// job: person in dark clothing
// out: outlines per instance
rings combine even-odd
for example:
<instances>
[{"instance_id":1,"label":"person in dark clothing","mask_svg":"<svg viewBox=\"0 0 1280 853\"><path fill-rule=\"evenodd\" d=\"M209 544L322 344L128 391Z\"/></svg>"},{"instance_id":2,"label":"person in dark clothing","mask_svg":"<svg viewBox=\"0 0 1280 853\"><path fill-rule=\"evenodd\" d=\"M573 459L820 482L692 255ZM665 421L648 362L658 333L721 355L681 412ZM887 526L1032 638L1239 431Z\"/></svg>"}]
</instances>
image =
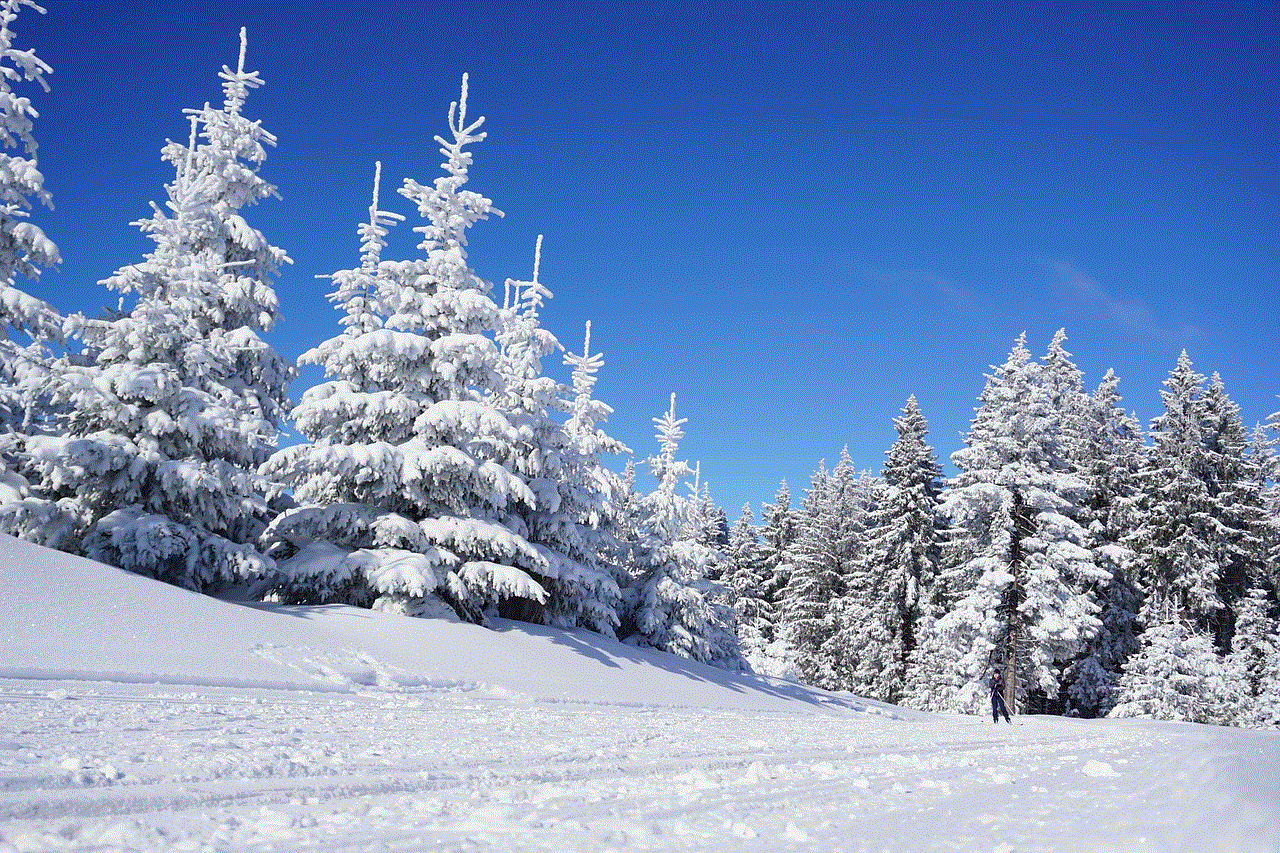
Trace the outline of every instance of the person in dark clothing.
<instances>
[{"instance_id":1,"label":"person in dark clothing","mask_svg":"<svg viewBox=\"0 0 1280 853\"><path fill-rule=\"evenodd\" d=\"M1011 725L1010 715L1004 697L1004 686L1003 675L999 668L994 668L990 680L993 722L998 724L1001 713L1007 721Z\"/></svg>"}]
</instances>

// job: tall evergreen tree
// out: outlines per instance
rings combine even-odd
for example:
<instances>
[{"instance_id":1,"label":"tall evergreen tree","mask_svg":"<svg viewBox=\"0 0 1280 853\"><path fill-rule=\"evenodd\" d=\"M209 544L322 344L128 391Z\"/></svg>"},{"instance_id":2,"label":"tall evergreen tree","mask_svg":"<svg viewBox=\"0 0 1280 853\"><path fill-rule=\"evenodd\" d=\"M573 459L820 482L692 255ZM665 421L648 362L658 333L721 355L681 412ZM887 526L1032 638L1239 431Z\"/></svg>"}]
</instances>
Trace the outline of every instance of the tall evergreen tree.
<instances>
[{"instance_id":1,"label":"tall evergreen tree","mask_svg":"<svg viewBox=\"0 0 1280 853\"><path fill-rule=\"evenodd\" d=\"M1221 572L1217 580L1217 594L1224 605L1213 625L1217 647L1224 653L1230 650L1235 627L1235 608L1261 580L1266 573L1266 517L1263 492L1253 456L1249 453L1250 437L1241 419L1239 406L1230 399L1220 376L1214 372L1205 391L1207 485L1213 504L1212 512L1219 531L1217 542Z\"/></svg>"},{"instance_id":2,"label":"tall evergreen tree","mask_svg":"<svg viewBox=\"0 0 1280 853\"><path fill-rule=\"evenodd\" d=\"M675 418L675 397L672 393L669 411L654 419L660 451L647 460L657 483L655 490L641 500L637 542L633 555L633 582L627 593L630 601L627 640L731 670L741 669L744 665L735 631L734 612L727 602L727 591L707 577L723 559L721 552L690 536L690 502L679 494L680 483L694 473L693 468L676 456L686 420Z\"/></svg>"},{"instance_id":3,"label":"tall evergreen tree","mask_svg":"<svg viewBox=\"0 0 1280 853\"><path fill-rule=\"evenodd\" d=\"M763 600L778 608L791 578L793 551L798 535L797 512L792 506L789 487L784 480L778 488L773 503L762 505L762 523L760 533L761 569L762 582L761 591Z\"/></svg>"},{"instance_id":4,"label":"tall evergreen tree","mask_svg":"<svg viewBox=\"0 0 1280 853\"><path fill-rule=\"evenodd\" d=\"M1064 425L1063 370L1049 370L1032 361L1023 336L1018 339L1005 364L989 376L965 447L951 456L960 473L943 499L943 511L961 531L954 544L954 566L944 578L956 600L949 612L936 622L935 631L950 658L932 665L957 667L956 684L939 683L940 694L925 703L975 710L984 700L984 677L994 665L1005 669L1006 700L1034 711L1060 711L1064 669L1099 631L1098 606L1088 588L1108 579L1108 572L1094 562L1087 531L1076 521L1087 490L1074 465L1073 431Z\"/></svg>"},{"instance_id":5,"label":"tall evergreen tree","mask_svg":"<svg viewBox=\"0 0 1280 853\"><path fill-rule=\"evenodd\" d=\"M863 596L868 605L867 619L861 629L864 640L856 682L868 696L896 703L903 697L906 687L908 662L917 647L920 633L941 615L933 593L941 556L938 512L941 487L941 469L927 439L927 423L913 394L893 422L898 437L889 451L866 537Z\"/></svg>"},{"instance_id":6,"label":"tall evergreen tree","mask_svg":"<svg viewBox=\"0 0 1280 853\"><path fill-rule=\"evenodd\" d=\"M607 561L615 550L599 532L607 527L609 482L600 477L599 449L610 445L593 420L562 423L551 416L568 412L575 418L605 412L578 395L591 389L584 374L574 373L575 389L567 388L543 374L541 359L563 349L555 337L541 326L539 317L544 300L552 294L539 280L542 237L538 237L532 281L507 281L511 297L498 338L502 348L501 368L505 389L500 401L518 435L511 466L529 483L537 498L535 506L522 512L529 540L545 558L548 568L534 576L547 592L546 603L532 612L528 600L519 602L523 612L512 610L507 615L568 627L580 626L612 636L619 624L620 581ZM576 370L599 369L584 346L584 357L566 359Z\"/></svg>"},{"instance_id":7,"label":"tall evergreen tree","mask_svg":"<svg viewBox=\"0 0 1280 853\"><path fill-rule=\"evenodd\" d=\"M1138 478L1144 496L1139 523L1128 542L1137 554L1137 580L1145 598L1143 608L1150 625L1186 618L1198 631L1209 631L1217 622L1223 604L1217 588L1223 571L1214 503L1207 477L1211 465L1207 454L1208 414L1204 398L1206 377L1196 372L1186 352L1182 352L1161 393L1165 411L1151 422L1152 443Z\"/></svg>"},{"instance_id":8,"label":"tall evergreen tree","mask_svg":"<svg viewBox=\"0 0 1280 853\"><path fill-rule=\"evenodd\" d=\"M95 320L76 315L67 324L85 345L82 354L62 361L49 392L69 409L64 435L33 437L29 443L28 474L43 501L27 502L9 515L11 524L37 541L195 589L261 574L271 566L253 545L268 517L267 482L256 472L275 447L288 405L287 386L295 371L259 336L274 324L278 306L270 280L289 258L246 222L238 209L277 193L258 173L275 138L241 112L249 91L263 84L257 73L244 71L246 39L242 28L238 68L222 68L224 105L188 111L192 129L189 144L168 142L162 155L177 171L164 208L154 204L152 217L135 224L156 243L144 261L123 268L103 283L134 301L131 307Z\"/></svg>"},{"instance_id":9,"label":"tall evergreen tree","mask_svg":"<svg viewBox=\"0 0 1280 853\"><path fill-rule=\"evenodd\" d=\"M13 466L12 455L22 449L22 434L40 430L41 411L36 408L48 379L51 354L47 345L62 343L62 318L52 306L17 287L17 275L35 281L43 270L60 263L59 250L38 225L29 221L34 202L52 210L52 200L37 165L34 120L39 117L29 98L14 93L12 83L33 82L50 91L44 76L52 71L32 50L15 49L13 24L23 6L43 14L45 10L30 0L5 0L0 5L0 231L0 454ZM19 481L19 492L25 492L25 485Z\"/></svg>"},{"instance_id":10,"label":"tall evergreen tree","mask_svg":"<svg viewBox=\"0 0 1280 853\"><path fill-rule=\"evenodd\" d=\"M1136 480L1144 454L1140 428L1135 419L1120 407L1119 378L1109 370L1087 403L1081 470L1089 490L1083 521L1087 521L1095 563L1107 570L1111 577L1097 586L1095 594L1101 606L1101 629L1088 645L1087 654L1071 667L1069 697L1071 711L1086 717L1105 716L1116 703L1117 683L1125 661L1137 648L1135 619L1142 599L1131 578L1135 554L1124 544L1136 524L1138 493Z\"/></svg>"},{"instance_id":11,"label":"tall evergreen tree","mask_svg":"<svg viewBox=\"0 0 1280 853\"><path fill-rule=\"evenodd\" d=\"M835 675L821 654L822 647L835 631L834 619L830 611L830 602L840 591L841 578L828 559L827 505L830 501L831 479L823 462L813 474L804 496L797 523L798 531L794 549L789 582L785 589L780 610L780 619L787 641L794 651L796 664L802 680L809 684L820 685L834 683Z\"/></svg>"},{"instance_id":12,"label":"tall evergreen tree","mask_svg":"<svg viewBox=\"0 0 1280 853\"><path fill-rule=\"evenodd\" d=\"M1266 424L1260 424L1255 428L1250 450L1250 456L1256 479L1256 490L1260 494L1263 508L1263 534L1262 552L1265 556L1263 574L1266 583L1274 590L1280 590L1280 411L1269 416Z\"/></svg>"},{"instance_id":13,"label":"tall evergreen tree","mask_svg":"<svg viewBox=\"0 0 1280 853\"><path fill-rule=\"evenodd\" d=\"M773 606L761 596L764 583L762 556L759 545L760 533L754 523L754 515L749 503L743 506L741 515L731 531L725 553L726 567L723 581L729 592L736 616L737 632L744 657L755 671L765 674L770 667L766 661L769 645L773 638L775 614Z\"/></svg>"},{"instance_id":14,"label":"tall evergreen tree","mask_svg":"<svg viewBox=\"0 0 1280 853\"><path fill-rule=\"evenodd\" d=\"M511 463L520 438L499 402L505 391L495 337L501 312L489 295L492 286L468 267L465 232L476 222L498 213L486 197L465 189L471 160L469 146L483 140L482 119L467 122L467 78L464 74L461 97L449 109L449 138L436 136L446 171L430 188L406 179L399 192L416 203L424 224L413 229L423 235L420 260L377 263L377 309L388 314L380 329L342 341L318 353L335 381L303 401L317 408L312 445L283 449L271 462L271 470L292 485L302 507L277 519L268 535L273 547L292 551L325 540L339 547L337 576L357 577L374 607L414 615L442 614L442 602L464 619L482 622L508 598L546 603L546 591L534 578L548 572L547 558L527 539L522 513L537 506L537 497ZM348 361L365 360L369 373L350 372ZM345 412L350 410L361 417L348 428Z\"/></svg>"},{"instance_id":15,"label":"tall evergreen tree","mask_svg":"<svg viewBox=\"0 0 1280 853\"><path fill-rule=\"evenodd\" d=\"M856 629L863 622L864 606L854 585L870 504L869 485L859 476L846 449L830 474L820 465L805 501L793 572L782 606L787 638L796 652L796 661L805 682L829 689L851 689L857 665Z\"/></svg>"}]
</instances>

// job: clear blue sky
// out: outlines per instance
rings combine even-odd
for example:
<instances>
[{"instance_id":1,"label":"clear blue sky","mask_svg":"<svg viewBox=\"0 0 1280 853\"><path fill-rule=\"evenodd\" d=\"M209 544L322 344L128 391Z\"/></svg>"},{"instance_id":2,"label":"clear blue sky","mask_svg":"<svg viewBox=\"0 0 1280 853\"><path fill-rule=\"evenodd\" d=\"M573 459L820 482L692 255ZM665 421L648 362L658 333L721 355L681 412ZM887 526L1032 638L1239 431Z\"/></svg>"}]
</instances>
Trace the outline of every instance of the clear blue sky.
<instances>
[{"instance_id":1,"label":"clear blue sky","mask_svg":"<svg viewBox=\"0 0 1280 853\"><path fill-rule=\"evenodd\" d=\"M643 457L655 451L651 421L677 392L677 414L689 418L683 451L702 471L732 522L744 502L770 501L784 477L797 497L820 459L833 463L846 444L858 466L878 471L895 434L890 422L911 393L918 397L942 459L960 446L986 373L1024 329L1037 356L1060 326L1090 389L1114 367L1127 405L1145 423L1160 411L1159 387L1184 347L1201 373L1219 372L1250 425L1279 409L1280 263L1280 4L806 4L741 5L531 3L45 2L47 16L23 11L14 29L54 70L49 95L34 89L41 168L57 209L35 217L61 248L65 263L32 289L64 311L96 312L115 297L95 283L151 246L129 223L144 216L173 173L157 156L166 138L187 138L183 109L221 100L217 71L237 59L239 26L249 28L248 66L266 79L244 110L280 138L262 172L283 194L245 214L296 262L276 282L284 316L271 341L290 358L338 330L321 275L358 263L357 225L367 213L374 160L383 160L384 208L415 213L393 190L407 176L428 183L440 173L435 143L464 72L470 72L470 114L486 116L489 139L476 147L471 184L507 214L472 228L471 263L493 283L529 276L536 235L545 234L541 279L555 292L543 324L574 349L587 319L606 360L597 395L616 409L609 430ZM406 225L392 239L393 256L412 257L416 238Z\"/></svg>"}]
</instances>

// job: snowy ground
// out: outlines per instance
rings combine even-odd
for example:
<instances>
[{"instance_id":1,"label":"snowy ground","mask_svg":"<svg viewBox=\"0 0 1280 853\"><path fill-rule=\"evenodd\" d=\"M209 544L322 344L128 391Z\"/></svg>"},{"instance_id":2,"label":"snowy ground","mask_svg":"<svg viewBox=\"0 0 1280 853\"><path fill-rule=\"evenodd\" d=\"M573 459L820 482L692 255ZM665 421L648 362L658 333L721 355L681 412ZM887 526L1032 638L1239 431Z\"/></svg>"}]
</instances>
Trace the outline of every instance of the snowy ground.
<instances>
[{"instance_id":1,"label":"snowy ground","mask_svg":"<svg viewBox=\"0 0 1280 853\"><path fill-rule=\"evenodd\" d=\"M1014 727L974 717L934 717L778 682L734 676L583 633L564 634L507 622L497 632L436 620L412 620L344 608L265 608L203 598L118 571L0 537L0 850L141 850L832 851L1280 851L1280 734L1149 722L1016 718Z\"/></svg>"}]
</instances>

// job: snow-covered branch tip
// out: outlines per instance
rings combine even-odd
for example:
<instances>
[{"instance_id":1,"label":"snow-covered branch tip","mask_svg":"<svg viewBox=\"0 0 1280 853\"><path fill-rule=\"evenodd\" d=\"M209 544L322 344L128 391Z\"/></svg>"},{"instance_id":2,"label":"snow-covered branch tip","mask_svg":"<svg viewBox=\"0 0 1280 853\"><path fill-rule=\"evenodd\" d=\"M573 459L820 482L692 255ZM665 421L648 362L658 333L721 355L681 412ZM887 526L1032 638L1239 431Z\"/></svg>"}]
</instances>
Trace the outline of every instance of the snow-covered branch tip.
<instances>
[{"instance_id":1,"label":"snow-covered branch tip","mask_svg":"<svg viewBox=\"0 0 1280 853\"><path fill-rule=\"evenodd\" d=\"M469 74L464 72L462 79L460 99L450 104L449 117L450 129L453 133L457 144L484 141L486 133L473 133L484 123L485 119L482 115L470 125L466 125L466 113L468 92Z\"/></svg>"},{"instance_id":2,"label":"snow-covered branch tip","mask_svg":"<svg viewBox=\"0 0 1280 853\"><path fill-rule=\"evenodd\" d=\"M244 70L247 48L247 28L243 26L240 29L240 48L237 69L237 75L240 76L244 75Z\"/></svg>"}]
</instances>

